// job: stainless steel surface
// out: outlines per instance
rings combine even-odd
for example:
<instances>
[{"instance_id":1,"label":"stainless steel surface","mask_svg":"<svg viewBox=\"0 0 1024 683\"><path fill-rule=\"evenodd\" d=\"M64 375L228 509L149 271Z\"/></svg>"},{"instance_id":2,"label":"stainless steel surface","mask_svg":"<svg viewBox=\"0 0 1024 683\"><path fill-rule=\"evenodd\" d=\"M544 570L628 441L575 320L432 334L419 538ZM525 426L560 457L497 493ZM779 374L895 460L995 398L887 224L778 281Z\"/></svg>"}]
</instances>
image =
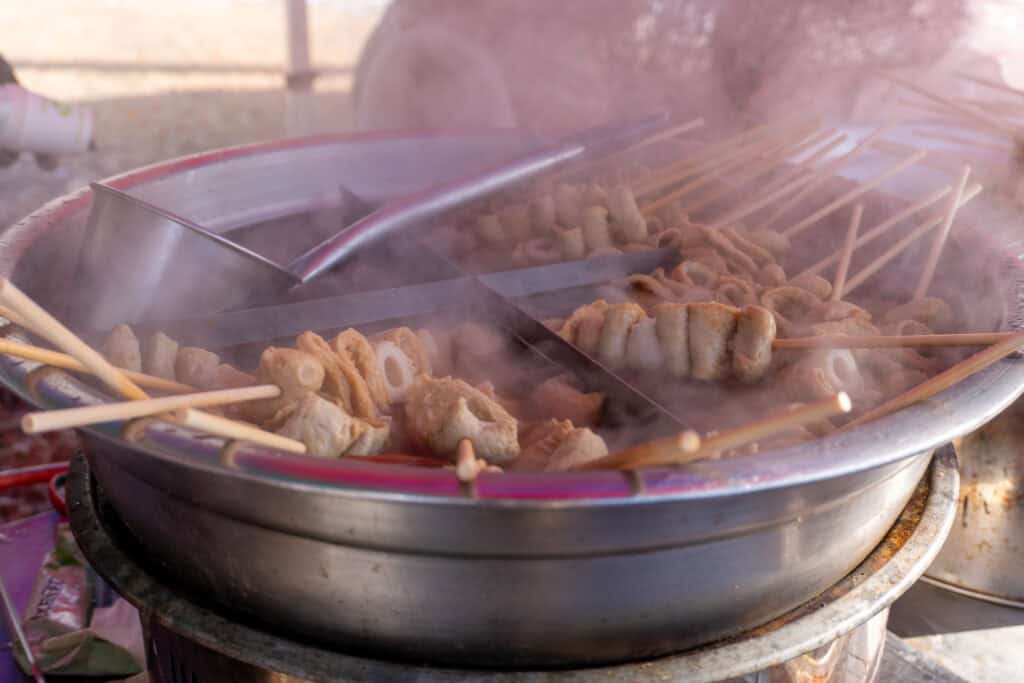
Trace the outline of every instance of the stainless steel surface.
<instances>
[{"instance_id":1,"label":"stainless steel surface","mask_svg":"<svg viewBox=\"0 0 1024 683\"><path fill-rule=\"evenodd\" d=\"M221 444L160 425L149 426L140 442L131 444L108 426L85 430L98 476L124 520L157 559L207 596L252 618L268 620L320 640L399 655L506 666L615 661L673 651L736 633L791 609L835 583L873 549L909 498L932 449L981 425L1014 400L1024 385L1024 361L1008 358L930 400L861 428L791 448L674 469L647 470L632 476L610 472L566 475L484 474L473 489L462 488L450 473L283 456L243 448L219 458ZM177 211L215 230L246 215L262 217L311 204L323 173L371 199L404 195L425 184L439 158L451 174L507 152L507 138L473 133L462 135L411 135L304 141L218 153L166 164L117 180L157 204L177 200ZM0 236L0 271L57 311L71 286L65 275L90 198L80 194L53 204ZM84 388L64 375L40 381L36 403L67 406ZM957 267L953 245L942 275L961 288L993 271ZM0 358L4 382L28 396L25 379L32 366ZM973 243L974 253L1001 254L999 244ZM307 178L313 190L295 182Z\"/></svg>"},{"instance_id":2,"label":"stainless steel surface","mask_svg":"<svg viewBox=\"0 0 1024 683\"><path fill-rule=\"evenodd\" d=\"M355 251L383 238L446 212L495 193L587 155L609 151L627 143L663 124L667 118L663 113L634 122L609 125L576 134L540 151L491 169L449 182L432 185L421 191L389 203L357 223L347 227L295 259L288 267L288 271L302 283L307 283L353 255Z\"/></svg>"},{"instance_id":3,"label":"stainless steel surface","mask_svg":"<svg viewBox=\"0 0 1024 683\"><path fill-rule=\"evenodd\" d=\"M286 287L290 281L290 275L271 261L180 216L101 183L93 183L91 187L94 197L75 281L76 302L88 313L90 323L100 329L108 329L126 320L152 319L173 319L201 311L211 312L231 308Z\"/></svg>"},{"instance_id":4,"label":"stainless steel surface","mask_svg":"<svg viewBox=\"0 0 1024 683\"><path fill-rule=\"evenodd\" d=\"M962 474L961 499L956 523L945 546L927 576L954 590L1002 604L1024 608L1024 507L1024 401L1018 401L1006 411L981 429L966 436L958 445Z\"/></svg>"},{"instance_id":5,"label":"stainless steel surface","mask_svg":"<svg viewBox=\"0 0 1024 683\"><path fill-rule=\"evenodd\" d=\"M95 569L140 609L145 623L158 646L150 662L173 674L204 683L211 666L221 674L233 660L249 680L485 682L492 683L661 680L697 683L744 677L744 681L808 680L869 681L877 663L872 656L883 638L888 606L916 580L933 559L955 517L958 482L955 457L948 448L938 453L927 476L920 482L910 502L865 561L819 597L772 622L734 638L687 653L632 664L577 670L523 672L449 669L353 656L352 642L337 643L333 648L319 648L306 639L294 639L274 623L266 630L232 620L206 602L206 596L179 590L178 575L165 573L135 541L89 470L81 457L73 463L68 482L71 522L79 544ZM868 638L859 661L840 661L836 653L860 638ZM402 591L406 584L389 583L386 571L372 576L380 590ZM515 649L515 638L491 642L494 648ZM446 608L455 611L468 596L459 595L460 601L450 600ZM586 577L589 568L581 565L577 577ZM680 623L666 629L685 628Z\"/></svg>"},{"instance_id":6,"label":"stainless steel surface","mask_svg":"<svg viewBox=\"0 0 1024 683\"><path fill-rule=\"evenodd\" d=\"M353 326L435 312L450 306L453 301L469 297L478 285L473 277L466 276L443 281L377 290L225 312L214 317L190 318L173 322L175 339L183 344L215 348L296 335L308 329L328 329ZM480 275L479 280L504 298L515 298L594 284L622 278L631 273L648 271L673 263L675 254L669 248L639 253ZM166 329L167 322L136 326L137 332L145 333L148 329Z\"/></svg>"}]
</instances>

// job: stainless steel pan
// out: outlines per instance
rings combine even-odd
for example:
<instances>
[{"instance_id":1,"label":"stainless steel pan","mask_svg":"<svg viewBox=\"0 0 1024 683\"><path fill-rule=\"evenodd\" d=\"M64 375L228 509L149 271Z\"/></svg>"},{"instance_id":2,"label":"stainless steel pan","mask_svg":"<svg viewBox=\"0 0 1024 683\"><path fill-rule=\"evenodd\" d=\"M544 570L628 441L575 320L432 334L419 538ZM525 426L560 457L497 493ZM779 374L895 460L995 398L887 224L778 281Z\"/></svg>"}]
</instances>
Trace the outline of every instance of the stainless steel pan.
<instances>
[{"instance_id":1,"label":"stainless steel pan","mask_svg":"<svg viewBox=\"0 0 1024 683\"><path fill-rule=\"evenodd\" d=\"M284 456L246 448L220 453L221 444L162 425L150 425L140 441L127 441L115 425L85 430L91 465L102 488L158 568L236 613L305 639L383 656L487 666L547 666L622 661L680 650L745 630L807 601L855 567L881 539L911 495L935 447L977 427L1006 407L1024 389L1024 361L1009 358L926 402L859 429L785 450L627 476L620 473L484 475L473 489L463 488L449 472ZM253 221L315 203L320 177L343 183L360 196L384 198L413 190L440 166L455 173L461 161L497 154L511 141L504 135L467 133L442 135L403 134L304 140L216 152L120 176L109 182L211 227ZM17 283L53 310L67 304L76 247L91 199L85 190L51 204L0 236L0 258ZM50 376L30 392L25 381L31 366L2 360L2 380L41 405L65 405L88 391L65 376ZM952 245L940 274L957 288L989 274L955 265L965 248ZM996 308L1017 313L1016 293L1000 292ZM1000 259L1001 246L976 241L971 248Z\"/></svg>"}]
</instances>

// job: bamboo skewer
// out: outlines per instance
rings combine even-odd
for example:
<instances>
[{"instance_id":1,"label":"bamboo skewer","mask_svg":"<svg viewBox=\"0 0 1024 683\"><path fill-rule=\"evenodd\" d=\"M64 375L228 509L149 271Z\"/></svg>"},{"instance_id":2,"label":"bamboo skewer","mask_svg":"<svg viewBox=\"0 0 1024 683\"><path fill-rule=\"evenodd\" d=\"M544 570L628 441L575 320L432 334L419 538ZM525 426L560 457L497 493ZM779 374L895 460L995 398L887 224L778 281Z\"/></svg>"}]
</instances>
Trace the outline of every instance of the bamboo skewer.
<instances>
[{"instance_id":1,"label":"bamboo skewer","mask_svg":"<svg viewBox=\"0 0 1024 683\"><path fill-rule=\"evenodd\" d=\"M860 224L863 212L863 204L857 204L854 208L843 247L841 251L830 297L831 301L837 301L841 299L852 255L855 248Z\"/></svg>"},{"instance_id":2,"label":"bamboo skewer","mask_svg":"<svg viewBox=\"0 0 1024 683\"><path fill-rule=\"evenodd\" d=\"M477 458L473 443L469 438L463 438L458 442L456 450L456 465L455 469L457 478L464 483L469 483L475 481L481 472L487 470L487 461Z\"/></svg>"},{"instance_id":3,"label":"bamboo skewer","mask_svg":"<svg viewBox=\"0 0 1024 683\"><path fill-rule=\"evenodd\" d=\"M1003 145L996 144L990 141L975 140L937 131L914 129L911 133L919 137L952 143L967 147L1007 153L1011 151L1011 146L1007 144Z\"/></svg>"},{"instance_id":4,"label":"bamboo skewer","mask_svg":"<svg viewBox=\"0 0 1024 683\"><path fill-rule=\"evenodd\" d=\"M634 189L638 194L645 190L646 185L652 182L662 185L667 184L660 181L670 176L695 165L709 161L717 155L727 153L736 146L749 143L772 130L778 124L766 123L695 151L693 155L668 164L661 169L657 176L646 183L642 183Z\"/></svg>"},{"instance_id":5,"label":"bamboo skewer","mask_svg":"<svg viewBox=\"0 0 1024 683\"><path fill-rule=\"evenodd\" d=\"M307 452L305 445L299 441L263 430L254 426L202 412L194 409L189 408L179 411L175 411L172 415L172 422L178 425L206 432L223 438L237 440L295 453L303 454Z\"/></svg>"},{"instance_id":6,"label":"bamboo skewer","mask_svg":"<svg viewBox=\"0 0 1024 683\"><path fill-rule=\"evenodd\" d=\"M12 323L27 330L31 331L20 316L14 311L4 306L0 306L0 316L7 319Z\"/></svg>"},{"instance_id":7,"label":"bamboo skewer","mask_svg":"<svg viewBox=\"0 0 1024 683\"><path fill-rule=\"evenodd\" d=\"M966 80L1006 93L1012 94L1019 97L1024 98L1024 90L1018 89L1006 84L983 77L973 75L959 70L956 75Z\"/></svg>"},{"instance_id":8,"label":"bamboo skewer","mask_svg":"<svg viewBox=\"0 0 1024 683\"><path fill-rule=\"evenodd\" d=\"M839 208L872 190L889 178L918 162L927 155L927 151L919 150L870 180L845 194L816 211L809 216L782 232L785 237L791 238Z\"/></svg>"},{"instance_id":9,"label":"bamboo skewer","mask_svg":"<svg viewBox=\"0 0 1024 683\"><path fill-rule=\"evenodd\" d=\"M882 348L923 348L987 346L999 343L1018 334L1007 332L987 332L979 333L929 334L921 335L869 335L859 336L837 335L813 337L787 338L778 338L773 341L772 348L778 350L820 349L825 348L859 349Z\"/></svg>"},{"instance_id":10,"label":"bamboo skewer","mask_svg":"<svg viewBox=\"0 0 1024 683\"><path fill-rule=\"evenodd\" d=\"M953 100L959 103L981 109L983 111L989 111L1011 119L1019 118L1024 116L1024 104L1020 104L1003 100L989 100L964 97L954 97Z\"/></svg>"},{"instance_id":11,"label":"bamboo skewer","mask_svg":"<svg viewBox=\"0 0 1024 683\"><path fill-rule=\"evenodd\" d=\"M551 173L548 177L548 181L555 181L575 174L589 171L656 143L676 137L695 129L704 126L705 120L699 117L689 121L658 132L626 148L613 152L590 163L583 168L573 166Z\"/></svg>"},{"instance_id":12,"label":"bamboo skewer","mask_svg":"<svg viewBox=\"0 0 1024 683\"><path fill-rule=\"evenodd\" d=\"M869 278L904 250L911 244L932 229L942 223L944 217L940 214L932 217L917 227L888 250L862 269L859 273L847 282L843 295L847 296ZM976 184L971 189L975 191L965 193L961 205L969 201L981 191L982 187Z\"/></svg>"},{"instance_id":13,"label":"bamboo skewer","mask_svg":"<svg viewBox=\"0 0 1024 683\"><path fill-rule=\"evenodd\" d=\"M925 297L930 286L944 246L950 233L971 172L971 167L965 164L959 178L945 214L941 229L936 235L913 296L913 300L919 300Z\"/></svg>"},{"instance_id":14,"label":"bamboo skewer","mask_svg":"<svg viewBox=\"0 0 1024 683\"><path fill-rule=\"evenodd\" d=\"M716 433L701 440L699 447L693 452L684 452L679 449L664 449L658 441L640 445L614 455L621 456L628 454L626 458L617 458L615 466L620 469L636 469L644 467L679 465L697 460L716 456L724 452L779 433L850 411L853 407L849 397L844 391L831 397L751 422L736 428Z\"/></svg>"},{"instance_id":15,"label":"bamboo skewer","mask_svg":"<svg viewBox=\"0 0 1024 683\"><path fill-rule=\"evenodd\" d=\"M730 172L748 162L766 148L766 143L772 143L776 141L762 141L761 143L739 148L731 153L714 160L709 164L696 167L682 178L687 178L691 175L698 176L691 181L652 201L641 208L641 213L646 216L650 216L663 206L678 200L696 190L715 181L715 173Z\"/></svg>"},{"instance_id":16,"label":"bamboo skewer","mask_svg":"<svg viewBox=\"0 0 1024 683\"><path fill-rule=\"evenodd\" d=\"M681 178L698 175L695 179L644 206L641 210L643 214L649 215L666 205L683 197L715 180L713 173L729 172L754 159L761 154L770 154L784 147L787 142L769 138L755 141L747 145L741 146L706 163L698 165Z\"/></svg>"},{"instance_id":17,"label":"bamboo skewer","mask_svg":"<svg viewBox=\"0 0 1024 683\"><path fill-rule=\"evenodd\" d=\"M975 122L1011 136L1016 136L1019 132L1016 127L992 117L972 107L960 104L946 97L933 92L901 77L888 73L882 75L889 80L921 96L943 105L950 109L974 120Z\"/></svg>"},{"instance_id":18,"label":"bamboo skewer","mask_svg":"<svg viewBox=\"0 0 1024 683\"><path fill-rule=\"evenodd\" d=\"M8 306L24 319L33 331L49 339L67 352L119 394L133 400L144 400L150 398L143 390L97 352L75 335L5 278L0 278L0 303ZM178 424L203 430L215 435L230 439L237 439L287 451L305 453L305 446L301 442L274 434L252 426L207 414L190 408L174 412L169 419Z\"/></svg>"},{"instance_id":19,"label":"bamboo skewer","mask_svg":"<svg viewBox=\"0 0 1024 683\"><path fill-rule=\"evenodd\" d=\"M764 194L734 208L722 217L713 221L709 227L716 229L729 225L775 201L789 193L799 189L815 179L815 175L811 174L796 179L791 182Z\"/></svg>"},{"instance_id":20,"label":"bamboo skewer","mask_svg":"<svg viewBox=\"0 0 1024 683\"><path fill-rule=\"evenodd\" d=\"M761 192L769 192L785 184L803 172L813 171L815 166L826 156L838 146L844 143L849 137L845 134L841 134L827 140L825 144L817 149L806 158L796 163L777 179L761 188Z\"/></svg>"},{"instance_id":21,"label":"bamboo skewer","mask_svg":"<svg viewBox=\"0 0 1024 683\"><path fill-rule=\"evenodd\" d=\"M918 402L925 400L999 361L1014 352L1024 347L1024 333L1016 333L998 343L971 356L950 368L860 416L843 427L844 431L879 418Z\"/></svg>"},{"instance_id":22,"label":"bamboo skewer","mask_svg":"<svg viewBox=\"0 0 1024 683\"><path fill-rule=\"evenodd\" d=\"M759 229L766 229L773 225L793 207L812 191L827 181L841 168L857 158L873 145L878 139L892 128L892 124L885 124L876 129L845 154L825 164L815 171L817 179L778 207L772 213L759 227Z\"/></svg>"},{"instance_id":23,"label":"bamboo skewer","mask_svg":"<svg viewBox=\"0 0 1024 683\"><path fill-rule=\"evenodd\" d=\"M648 195L670 185L717 166L726 159L734 156L740 149L759 148L792 134L816 130L821 126L818 118L804 120L795 125L791 121L792 117L783 122L770 123L761 125L698 151L693 156L668 165L661 170L656 177L640 184L633 190L638 197Z\"/></svg>"},{"instance_id":24,"label":"bamboo skewer","mask_svg":"<svg viewBox=\"0 0 1024 683\"><path fill-rule=\"evenodd\" d=\"M147 399L148 395L138 386L89 346L22 292L7 279L0 280L0 303L9 307L26 322L30 329L46 338L76 358L101 380L120 395L133 400Z\"/></svg>"},{"instance_id":25,"label":"bamboo skewer","mask_svg":"<svg viewBox=\"0 0 1024 683\"><path fill-rule=\"evenodd\" d=\"M950 150L945 150L930 149L928 156L920 162L921 165L948 173L956 176L960 171L964 161L963 156ZM877 151L888 156L901 156L916 150L911 146L887 140L877 140L871 147ZM995 168L987 165L975 163L975 168Z\"/></svg>"},{"instance_id":26,"label":"bamboo skewer","mask_svg":"<svg viewBox=\"0 0 1024 683\"><path fill-rule=\"evenodd\" d=\"M778 178L759 189L761 194L771 193L789 183L799 176L810 171L816 175L812 168L818 161L838 145L845 141L848 136L841 134L824 146L817 150L808 158L794 165ZM727 192L717 192L692 205L685 206L683 210L688 213L696 213L701 209L737 188L727 188ZM774 163L766 170L773 170L778 163ZM749 177L745 182L754 179Z\"/></svg>"},{"instance_id":27,"label":"bamboo skewer","mask_svg":"<svg viewBox=\"0 0 1024 683\"><path fill-rule=\"evenodd\" d=\"M576 471L586 471L608 469L621 469L644 457L655 457L665 460L671 460L677 464L682 464L697 459L696 455L699 451L701 446L701 439L695 431L687 430L680 433L634 446L587 463L579 467Z\"/></svg>"},{"instance_id":28,"label":"bamboo skewer","mask_svg":"<svg viewBox=\"0 0 1024 683\"><path fill-rule=\"evenodd\" d=\"M634 144L623 149L610 154L597 162L602 163L619 158L654 144L660 142L679 136L698 128L702 127L705 123L703 118L699 117L683 123L669 128L654 134Z\"/></svg>"},{"instance_id":29,"label":"bamboo skewer","mask_svg":"<svg viewBox=\"0 0 1024 683\"><path fill-rule=\"evenodd\" d=\"M724 186L691 204L685 205L681 209L684 213L693 214L743 186L775 170L784 159L803 152L808 148L807 143L813 141L820 142L821 138L816 135L801 142L790 144L783 143L776 149L765 154L766 158L760 161L755 161L743 176L733 183L726 182ZM787 180L798 174L798 172L787 174ZM782 186L783 182L773 183L772 188ZM832 131L823 131L825 135L830 135Z\"/></svg>"},{"instance_id":30,"label":"bamboo skewer","mask_svg":"<svg viewBox=\"0 0 1024 683\"><path fill-rule=\"evenodd\" d=\"M785 145L773 154L765 154L767 158L755 163L737 178L731 181L723 179L723 186L696 201L680 208L685 214L693 214L763 176L773 172L787 159L793 158L806 152L812 147L836 132L832 130L825 130L793 145ZM786 169L782 176L761 189L767 191L779 187L802 173L806 167L803 162ZM840 135L840 139L825 147L825 152L840 142L846 135Z\"/></svg>"},{"instance_id":31,"label":"bamboo skewer","mask_svg":"<svg viewBox=\"0 0 1024 683\"><path fill-rule=\"evenodd\" d=\"M6 339L0 339L0 353L38 362L58 368L83 372L91 372L86 366L72 356L40 347L11 341ZM192 393L196 391L194 387L162 378L141 373L118 368L123 374L139 386L165 393Z\"/></svg>"},{"instance_id":32,"label":"bamboo skewer","mask_svg":"<svg viewBox=\"0 0 1024 683\"><path fill-rule=\"evenodd\" d=\"M886 232L889 228L921 210L937 202L952 191L953 187L949 185L934 192L895 214L862 235L856 241L855 248L859 248L868 244ZM818 274L839 260L841 254L834 252L806 269L796 276Z\"/></svg>"},{"instance_id":33,"label":"bamboo skewer","mask_svg":"<svg viewBox=\"0 0 1024 683\"><path fill-rule=\"evenodd\" d=\"M197 408L231 404L254 400L278 398L282 391L274 384L178 395L169 397L93 405L67 409L36 412L24 415L21 424L23 432L31 434L161 414L185 408Z\"/></svg>"}]
</instances>

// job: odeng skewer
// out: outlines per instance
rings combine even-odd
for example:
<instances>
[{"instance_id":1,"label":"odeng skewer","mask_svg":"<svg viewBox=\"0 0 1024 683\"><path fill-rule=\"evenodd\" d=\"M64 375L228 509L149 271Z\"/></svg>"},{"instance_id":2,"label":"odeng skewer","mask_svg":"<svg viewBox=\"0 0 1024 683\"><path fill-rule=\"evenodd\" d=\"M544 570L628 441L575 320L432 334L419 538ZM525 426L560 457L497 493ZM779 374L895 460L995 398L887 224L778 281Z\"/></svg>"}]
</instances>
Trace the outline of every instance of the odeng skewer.
<instances>
[{"instance_id":1,"label":"odeng skewer","mask_svg":"<svg viewBox=\"0 0 1024 683\"><path fill-rule=\"evenodd\" d=\"M928 334L922 335L874 335L852 336L844 335L789 338L778 338L773 341L772 346L775 350L836 348L858 349L877 348L910 348L987 346L1000 343L1017 334L1009 332L988 332L980 333Z\"/></svg>"},{"instance_id":2,"label":"odeng skewer","mask_svg":"<svg viewBox=\"0 0 1024 683\"><path fill-rule=\"evenodd\" d=\"M699 447L693 452L666 451L656 446L650 447L645 443L616 455L629 454L629 458L617 460L616 466L620 469L631 469L682 464L705 458L717 456L721 453L779 433L850 411L853 407L849 397L844 391L833 396L814 403L803 405L779 414L760 419L736 428L716 433L701 440ZM648 442L655 445L660 442Z\"/></svg>"},{"instance_id":3,"label":"odeng skewer","mask_svg":"<svg viewBox=\"0 0 1024 683\"><path fill-rule=\"evenodd\" d=\"M585 464L577 469L581 471L630 468L630 464L648 457L655 457L678 464L683 464L699 458L698 454L701 444L701 440L698 434L690 429L667 437L650 441L612 454Z\"/></svg>"},{"instance_id":4,"label":"odeng skewer","mask_svg":"<svg viewBox=\"0 0 1024 683\"><path fill-rule=\"evenodd\" d=\"M38 362L51 366L72 371L91 372L91 370L72 356L37 346L16 342L6 339L0 339L0 353ZM151 375L118 368L124 375L139 386L165 393L194 393L196 389L188 385Z\"/></svg>"},{"instance_id":5,"label":"odeng skewer","mask_svg":"<svg viewBox=\"0 0 1024 683\"><path fill-rule=\"evenodd\" d=\"M857 204L854 208L843 247L840 253L837 269L830 298L833 301L839 301L841 298L853 252L855 248L860 224L863 212L863 204Z\"/></svg>"},{"instance_id":6,"label":"odeng skewer","mask_svg":"<svg viewBox=\"0 0 1024 683\"><path fill-rule=\"evenodd\" d=\"M33 331L49 339L69 353L119 394L133 400L144 400L150 397L124 374L37 304L5 278L0 278L0 303L8 306L26 321ZM194 409L188 408L173 414L172 421L178 424L199 429L224 438L243 440L251 443L298 453L306 452L305 445L298 441L230 420L206 414Z\"/></svg>"},{"instance_id":7,"label":"odeng skewer","mask_svg":"<svg viewBox=\"0 0 1024 683\"><path fill-rule=\"evenodd\" d=\"M38 411L22 417L22 430L26 433L38 433L102 423L156 415L186 408L198 408L224 405L256 400L278 398L282 391L275 385L260 385L256 386L186 394L160 398L94 405L60 410Z\"/></svg>"}]
</instances>

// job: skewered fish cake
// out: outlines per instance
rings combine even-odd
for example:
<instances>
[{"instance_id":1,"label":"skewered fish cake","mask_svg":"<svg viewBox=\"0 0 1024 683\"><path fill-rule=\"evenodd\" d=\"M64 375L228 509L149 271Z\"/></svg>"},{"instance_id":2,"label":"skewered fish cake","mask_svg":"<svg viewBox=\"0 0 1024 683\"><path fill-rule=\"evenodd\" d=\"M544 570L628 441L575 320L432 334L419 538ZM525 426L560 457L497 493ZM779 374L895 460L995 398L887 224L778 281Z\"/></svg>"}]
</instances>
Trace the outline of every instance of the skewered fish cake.
<instances>
[{"instance_id":1,"label":"skewered fish cake","mask_svg":"<svg viewBox=\"0 0 1024 683\"><path fill-rule=\"evenodd\" d=\"M933 329L941 332L950 329L954 319L953 309L944 300L933 297L926 297L921 299L909 302L895 307L886 312L882 319L883 324L898 322L904 320L915 320Z\"/></svg>"},{"instance_id":2,"label":"skewered fish cake","mask_svg":"<svg viewBox=\"0 0 1024 683\"><path fill-rule=\"evenodd\" d=\"M577 428L568 420L553 419L533 426L523 438L522 453L512 465L512 469L518 471L566 471L602 457L608 454L607 446L602 438L587 428Z\"/></svg>"},{"instance_id":3,"label":"skewered fish cake","mask_svg":"<svg viewBox=\"0 0 1024 683\"><path fill-rule=\"evenodd\" d=\"M269 347L261 353L257 377L260 382L277 385L283 394L277 398L243 403L238 406L240 415L248 421L266 426L268 422L276 422L275 417L280 417L282 410L295 405L304 395L318 392L323 385L326 375L325 370L316 357L298 349Z\"/></svg>"},{"instance_id":4,"label":"skewered fish cake","mask_svg":"<svg viewBox=\"0 0 1024 683\"><path fill-rule=\"evenodd\" d=\"M617 235L625 242L644 242L648 236L648 227L646 221L641 213L632 190L624 185L616 185L610 192L608 198L608 206L615 223Z\"/></svg>"},{"instance_id":5,"label":"skewered fish cake","mask_svg":"<svg viewBox=\"0 0 1024 683\"><path fill-rule=\"evenodd\" d=\"M298 400L290 414L277 431L281 435L298 440L305 444L310 455L321 457L337 457L347 454L366 455L379 452L387 438L386 426L373 426L346 413L340 406L314 393L307 393Z\"/></svg>"},{"instance_id":6,"label":"skewered fish cake","mask_svg":"<svg viewBox=\"0 0 1024 683\"><path fill-rule=\"evenodd\" d=\"M666 357L659 342L657 331L657 321L653 318L645 318L637 322L630 331L626 346L625 361L626 367L632 370L656 370L666 366ZM576 424L586 424L581 421Z\"/></svg>"},{"instance_id":7,"label":"skewered fish cake","mask_svg":"<svg viewBox=\"0 0 1024 683\"><path fill-rule=\"evenodd\" d=\"M832 286L830 282L819 276L813 274L805 273L797 276L787 282L787 285L803 289L811 293L820 300L824 300L828 298L832 291Z\"/></svg>"},{"instance_id":8,"label":"skewered fish cake","mask_svg":"<svg viewBox=\"0 0 1024 683\"><path fill-rule=\"evenodd\" d=\"M647 317L642 307L632 303L622 303L609 306L605 312L597 351L598 359L612 367L620 367L625 359L627 340L631 329L636 322Z\"/></svg>"},{"instance_id":9,"label":"skewered fish cake","mask_svg":"<svg viewBox=\"0 0 1024 683\"><path fill-rule=\"evenodd\" d=\"M506 205L499 213L499 222L506 242L521 243L531 238L532 230L530 208L529 204L517 204Z\"/></svg>"},{"instance_id":10,"label":"skewered fish cake","mask_svg":"<svg viewBox=\"0 0 1024 683\"><path fill-rule=\"evenodd\" d=\"M220 363L220 359L218 355L205 349L194 347L183 347L178 350L175 361L175 374L177 379L187 384L201 388L210 387L211 378Z\"/></svg>"},{"instance_id":11,"label":"skewered fish cake","mask_svg":"<svg viewBox=\"0 0 1024 683\"><path fill-rule=\"evenodd\" d=\"M162 332L157 332L149 337L143 345L142 350L142 368L145 373L170 380L175 380L175 365L178 348L178 343Z\"/></svg>"},{"instance_id":12,"label":"skewered fish cake","mask_svg":"<svg viewBox=\"0 0 1024 683\"><path fill-rule=\"evenodd\" d=\"M605 399L604 394L598 392L584 393L572 385L565 376L560 376L545 380L530 394L529 403L534 414L569 421L578 426L595 426L599 421Z\"/></svg>"},{"instance_id":13,"label":"skewered fish cake","mask_svg":"<svg viewBox=\"0 0 1024 683\"><path fill-rule=\"evenodd\" d=\"M349 358L336 353L326 341L314 332L308 331L296 338L296 347L315 357L326 372L323 388L324 393L338 401L342 408L351 415L363 418L377 418L378 409L366 381Z\"/></svg>"},{"instance_id":14,"label":"skewered fish cake","mask_svg":"<svg viewBox=\"0 0 1024 683\"><path fill-rule=\"evenodd\" d=\"M753 382L762 378L768 370L772 359L772 343L776 336L776 322L774 316L763 307L752 305L743 308L738 317L736 332L733 342L733 351L732 368L735 375L745 382Z\"/></svg>"},{"instance_id":15,"label":"skewered fish cake","mask_svg":"<svg viewBox=\"0 0 1024 683\"><path fill-rule=\"evenodd\" d=\"M375 356L379 373L382 377L386 399L390 403L400 403L404 401L409 390L415 381L417 374L416 369L412 361L405 352L400 349L397 344L391 341L380 341L374 345Z\"/></svg>"},{"instance_id":16,"label":"skewered fish cake","mask_svg":"<svg viewBox=\"0 0 1024 683\"><path fill-rule=\"evenodd\" d=\"M786 282L786 274L784 269L778 263L767 263L761 267L756 276L757 282L761 285L769 288L781 286Z\"/></svg>"},{"instance_id":17,"label":"skewered fish cake","mask_svg":"<svg viewBox=\"0 0 1024 683\"><path fill-rule=\"evenodd\" d=\"M363 379L370 394L379 409L387 410L389 402L382 375L379 369L374 347L367 338L357 331L350 328L341 332L331 341L330 346L338 356L347 358ZM416 337L409 329L408 334Z\"/></svg>"},{"instance_id":18,"label":"skewered fish cake","mask_svg":"<svg viewBox=\"0 0 1024 683\"><path fill-rule=\"evenodd\" d=\"M137 372L142 372L142 355L139 341L130 326L122 324L115 327L106 338L100 348L101 353L114 365L120 368Z\"/></svg>"},{"instance_id":19,"label":"skewered fish cake","mask_svg":"<svg viewBox=\"0 0 1024 683\"><path fill-rule=\"evenodd\" d=\"M681 378L689 376L691 369L688 321L688 307L684 304L663 303L654 308L655 330L665 362L665 368L674 378Z\"/></svg>"},{"instance_id":20,"label":"skewered fish cake","mask_svg":"<svg viewBox=\"0 0 1024 683\"><path fill-rule=\"evenodd\" d=\"M578 227L561 228L556 225L555 230L556 237L561 248L563 257L567 260L576 260L583 259L586 255L586 243L582 229Z\"/></svg>"},{"instance_id":21,"label":"skewered fish cake","mask_svg":"<svg viewBox=\"0 0 1024 683\"><path fill-rule=\"evenodd\" d=\"M604 206L594 205L585 208L582 212L582 227L584 240L587 248L591 252L612 247L613 243L608 220L608 211Z\"/></svg>"},{"instance_id":22,"label":"skewered fish cake","mask_svg":"<svg viewBox=\"0 0 1024 683\"><path fill-rule=\"evenodd\" d=\"M761 305L772 313L775 317L779 331L785 336L789 337L798 336L805 328L807 323L812 320L821 302L819 298L805 289L788 285L765 290L761 295Z\"/></svg>"},{"instance_id":23,"label":"skewered fish cake","mask_svg":"<svg viewBox=\"0 0 1024 683\"><path fill-rule=\"evenodd\" d=\"M583 197L582 187L566 183L556 184L554 195L554 201L558 222L565 226L578 226L581 221L581 217Z\"/></svg>"},{"instance_id":24,"label":"skewered fish cake","mask_svg":"<svg viewBox=\"0 0 1024 683\"><path fill-rule=\"evenodd\" d=\"M724 378L731 368L730 343L737 328L739 313L739 309L719 303L696 303L688 305L687 318L691 367L691 374L696 379L712 381Z\"/></svg>"},{"instance_id":25,"label":"skewered fish cake","mask_svg":"<svg viewBox=\"0 0 1024 683\"><path fill-rule=\"evenodd\" d=\"M780 378L783 387L792 400L803 401L825 399L843 390L852 396L861 396L865 385L863 377L853 354L847 349L820 349L812 352L782 371Z\"/></svg>"},{"instance_id":26,"label":"skewered fish cake","mask_svg":"<svg viewBox=\"0 0 1024 683\"><path fill-rule=\"evenodd\" d=\"M458 442L466 438L472 442L478 457L497 464L509 462L519 456L519 445L517 437L517 421L495 400L463 381L449 377L435 379L425 375L419 377L407 395L406 412L406 426L410 437L439 455L453 458Z\"/></svg>"}]
</instances>

